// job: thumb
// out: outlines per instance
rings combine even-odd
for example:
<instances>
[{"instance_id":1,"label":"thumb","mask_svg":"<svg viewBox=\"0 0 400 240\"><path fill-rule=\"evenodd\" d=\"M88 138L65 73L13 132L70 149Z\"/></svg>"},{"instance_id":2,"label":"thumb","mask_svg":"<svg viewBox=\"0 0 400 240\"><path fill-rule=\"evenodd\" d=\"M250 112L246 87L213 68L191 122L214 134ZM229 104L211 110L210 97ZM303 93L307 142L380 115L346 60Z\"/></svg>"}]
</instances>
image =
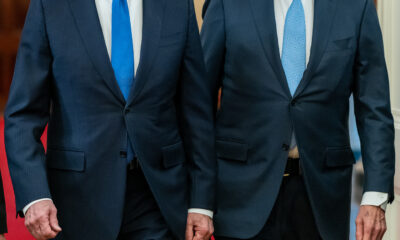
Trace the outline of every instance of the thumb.
<instances>
[{"instance_id":1,"label":"thumb","mask_svg":"<svg viewBox=\"0 0 400 240\"><path fill-rule=\"evenodd\" d=\"M363 221L362 219L358 219L356 222L356 240L362 240L363 238Z\"/></svg>"},{"instance_id":2,"label":"thumb","mask_svg":"<svg viewBox=\"0 0 400 240\"><path fill-rule=\"evenodd\" d=\"M50 225L53 231L58 232L60 232L62 230L60 226L59 225L57 217L57 210L54 208L53 207L50 211L49 216Z\"/></svg>"},{"instance_id":3,"label":"thumb","mask_svg":"<svg viewBox=\"0 0 400 240\"><path fill-rule=\"evenodd\" d=\"M186 228L186 232L185 236L186 240L193 240L193 234L194 230L193 229L193 225L192 223L188 221Z\"/></svg>"}]
</instances>

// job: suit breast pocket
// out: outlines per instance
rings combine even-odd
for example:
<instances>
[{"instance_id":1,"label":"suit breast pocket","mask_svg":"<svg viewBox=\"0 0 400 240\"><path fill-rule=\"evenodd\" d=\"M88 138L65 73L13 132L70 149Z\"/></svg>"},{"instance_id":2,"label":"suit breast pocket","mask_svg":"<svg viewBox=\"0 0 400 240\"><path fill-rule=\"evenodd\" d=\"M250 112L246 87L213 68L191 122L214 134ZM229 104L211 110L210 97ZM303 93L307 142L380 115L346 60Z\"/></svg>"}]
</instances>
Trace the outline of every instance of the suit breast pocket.
<instances>
[{"instance_id":1,"label":"suit breast pocket","mask_svg":"<svg viewBox=\"0 0 400 240\"><path fill-rule=\"evenodd\" d=\"M334 40L330 41L328 44L325 52L329 52L346 51L352 52L349 50L355 49L355 44L356 40L354 36L350 36L348 37L344 37Z\"/></svg>"},{"instance_id":2,"label":"suit breast pocket","mask_svg":"<svg viewBox=\"0 0 400 240\"><path fill-rule=\"evenodd\" d=\"M186 35L186 32L178 32L176 33L175 33L164 35L161 36L159 47L168 47L181 44L182 45L184 44Z\"/></svg>"}]
</instances>

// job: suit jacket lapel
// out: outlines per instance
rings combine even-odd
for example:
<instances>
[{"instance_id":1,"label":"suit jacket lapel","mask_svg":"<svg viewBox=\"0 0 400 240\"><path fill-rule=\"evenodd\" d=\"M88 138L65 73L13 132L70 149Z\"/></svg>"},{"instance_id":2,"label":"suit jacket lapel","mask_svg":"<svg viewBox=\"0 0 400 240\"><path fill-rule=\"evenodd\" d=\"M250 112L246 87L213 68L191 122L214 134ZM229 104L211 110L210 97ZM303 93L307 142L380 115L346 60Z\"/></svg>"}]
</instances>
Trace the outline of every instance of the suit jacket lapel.
<instances>
[{"instance_id":1,"label":"suit jacket lapel","mask_svg":"<svg viewBox=\"0 0 400 240\"><path fill-rule=\"evenodd\" d=\"M299 85L293 97L297 97L306 87L312 78L312 74L318 66L326 48L329 38L332 26L336 11L336 0L315 0L314 9L314 20L313 35L312 44L309 63L302 80Z\"/></svg>"},{"instance_id":2,"label":"suit jacket lapel","mask_svg":"<svg viewBox=\"0 0 400 240\"><path fill-rule=\"evenodd\" d=\"M107 85L120 102L124 104L125 100L116 80L114 73L106 47L104 38L98 16L96 6L94 0L69 0L72 13L76 21L76 24L82 38L88 54L97 70L104 80Z\"/></svg>"},{"instance_id":3,"label":"suit jacket lapel","mask_svg":"<svg viewBox=\"0 0 400 240\"><path fill-rule=\"evenodd\" d=\"M127 104L132 104L136 99L140 92L143 88L145 83L148 79L148 75L151 69L153 62L154 58L156 55L161 35L162 24L162 20L164 16L165 4L165 0L144 0L143 3L143 21L142 40L141 53L139 65L135 79L135 83L130 92Z\"/></svg>"},{"instance_id":4,"label":"suit jacket lapel","mask_svg":"<svg viewBox=\"0 0 400 240\"><path fill-rule=\"evenodd\" d=\"M252 10L254 21L255 21L260 40L263 46L263 49L269 61L285 92L288 96L292 96L291 95L286 78L282 65L280 55L277 34L275 17L274 2L273 0L251 0Z\"/></svg>"}]
</instances>

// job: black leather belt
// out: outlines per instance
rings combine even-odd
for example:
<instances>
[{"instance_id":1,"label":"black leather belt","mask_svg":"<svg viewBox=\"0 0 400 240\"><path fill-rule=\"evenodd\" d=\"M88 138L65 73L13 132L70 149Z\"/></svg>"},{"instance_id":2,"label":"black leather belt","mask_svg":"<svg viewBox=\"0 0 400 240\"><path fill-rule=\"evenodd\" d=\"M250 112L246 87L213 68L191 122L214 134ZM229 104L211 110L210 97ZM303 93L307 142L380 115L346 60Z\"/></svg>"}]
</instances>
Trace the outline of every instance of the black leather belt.
<instances>
[{"instance_id":1,"label":"black leather belt","mask_svg":"<svg viewBox=\"0 0 400 240\"><path fill-rule=\"evenodd\" d=\"M295 176L303 175L302 174L300 166L300 159L298 159L288 158L287 163L284 174L284 177Z\"/></svg>"}]
</instances>

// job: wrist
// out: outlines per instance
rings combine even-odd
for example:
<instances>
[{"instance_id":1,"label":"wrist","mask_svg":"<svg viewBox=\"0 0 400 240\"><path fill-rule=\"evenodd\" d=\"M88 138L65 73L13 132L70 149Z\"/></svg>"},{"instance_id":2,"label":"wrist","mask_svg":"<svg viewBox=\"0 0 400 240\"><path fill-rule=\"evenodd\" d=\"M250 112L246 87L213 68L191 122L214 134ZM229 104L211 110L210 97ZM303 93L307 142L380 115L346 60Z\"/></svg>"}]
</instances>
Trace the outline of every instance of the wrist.
<instances>
[{"instance_id":1,"label":"wrist","mask_svg":"<svg viewBox=\"0 0 400 240\"><path fill-rule=\"evenodd\" d=\"M188 211L188 213L193 213L200 214L210 217L212 219L214 214L213 211L205 209L197 208L190 208Z\"/></svg>"},{"instance_id":2,"label":"wrist","mask_svg":"<svg viewBox=\"0 0 400 240\"><path fill-rule=\"evenodd\" d=\"M24 215L25 216L30 207L35 204L42 201L52 201L52 199L48 198L43 198L41 199L40 199L33 201L24 207L22 211Z\"/></svg>"}]
</instances>

